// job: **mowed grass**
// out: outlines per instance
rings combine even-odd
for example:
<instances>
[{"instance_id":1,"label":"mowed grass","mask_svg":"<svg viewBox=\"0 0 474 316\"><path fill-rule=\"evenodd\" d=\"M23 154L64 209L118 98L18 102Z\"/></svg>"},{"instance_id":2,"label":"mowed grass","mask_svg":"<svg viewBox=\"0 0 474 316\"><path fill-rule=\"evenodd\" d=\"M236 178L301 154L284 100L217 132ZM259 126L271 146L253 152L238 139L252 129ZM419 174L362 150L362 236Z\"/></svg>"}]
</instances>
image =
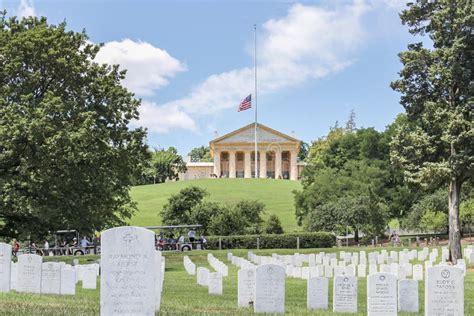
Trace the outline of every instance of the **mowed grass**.
<instances>
[{"instance_id":1,"label":"mowed grass","mask_svg":"<svg viewBox=\"0 0 474 316\"><path fill-rule=\"evenodd\" d=\"M170 196L177 193L182 189L191 186L197 186L207 190L209 196L205 199L212 201L232 204L245 199L251 199L263 202L266 206L266 214L264 218L270 214L274 214L278 215L282 223L285 232L291 232L299 229L296 222L295 215L293 190L297 190L301 189L301 184L295 181L268 179L201 179L194 180L171 182L161 184L137 186L132 188L131 193L132 199L138 203L138 210L134 215L129 222L131 225L142 226L153 226L161 224L160 212Z\"/></svg>"},{"instance_id":2,"label":"mowed grass","mask_svg":"<svg viewBox=\"0 0 474 316\"><path fill-rule=\"evenodd\" d=\"M217 296L209 295L207 288L197 285L195 276L191 276L186 273L182 261L183 253L164 253L166 260L166 269L161 309L161 315L252 315L252 309L248 308L241 309L237 307L237 268L226 261L227 251L211 251L214 255L229 266L229 276L224 278L223 295ZM82 290L78 284L76 296L72 297L53 295L37 295L17 293L0 294L0 315L98 315L100 309L99 304L99 290ZM307 311L306 306L306 281L301 279L285 278L285 288L286 294L285 306L287 315L348 315L332 313L332 278L329 284L329 311ZM474 273L471 266L465 280L465 315L474 315ZM366 290L367 286L365 278L358 278L358 311L357 315L366 315ZM209 268L207 261L207 251L195 251L188 254L197 266L204 266ZM420 314L399 313L399 315L424 315L424 281L419 282ZM261 255L271 255L271 253L288 254L293 254L296 250L253 250L254 253ZM298 251L302 253L313 253L321 251L332 252L339 249L308 249ZM340 250L353 251L365 250L369 252L376 250L373 248L346 248ZM247 255L247 250L232 250L233 254L243 257ZM86 256L82 259L96 260L98 256ZM71 261L70 257L66 259Z\"/></svg>"}]
</instances>

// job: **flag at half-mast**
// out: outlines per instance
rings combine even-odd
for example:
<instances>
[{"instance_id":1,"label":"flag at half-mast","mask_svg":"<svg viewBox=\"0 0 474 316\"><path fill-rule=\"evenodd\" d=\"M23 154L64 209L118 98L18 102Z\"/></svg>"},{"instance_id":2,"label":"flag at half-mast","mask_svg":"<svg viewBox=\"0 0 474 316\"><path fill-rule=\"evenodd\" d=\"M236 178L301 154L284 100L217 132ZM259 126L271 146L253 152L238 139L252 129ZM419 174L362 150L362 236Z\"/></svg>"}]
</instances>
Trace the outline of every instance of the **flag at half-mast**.
<instances>
[{"instance_id":1,"label":"flag at half-mast","mask_svg":"<svg viewBox=\"0 0 474 316\"><path fill-rule=\"evenodd\" d=\"M238 112L244 111L251 108L252 107L251 100L251 94L250 94L240 103L238 108Z\"/></svg>"}]
</instances>

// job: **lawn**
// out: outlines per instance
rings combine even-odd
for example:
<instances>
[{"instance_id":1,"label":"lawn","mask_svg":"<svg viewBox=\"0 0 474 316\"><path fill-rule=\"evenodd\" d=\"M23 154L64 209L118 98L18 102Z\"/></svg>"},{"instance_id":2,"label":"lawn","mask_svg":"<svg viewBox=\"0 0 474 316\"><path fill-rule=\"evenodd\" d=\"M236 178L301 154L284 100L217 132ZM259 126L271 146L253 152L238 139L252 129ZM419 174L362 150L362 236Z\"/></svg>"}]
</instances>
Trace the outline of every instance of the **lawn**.
<instances>
[{"instance_id":1,"label":"lawn","mask_svg":"<svg viewBox=\"0 0 474 316\"><path fill-rule=\"evenodd\" d=\"M214 255L229 266L229 276L224 279L224 296L210 296L207 292L207 288L196 285L195 277L187 275L182 264L182 253L166 253L166 269L161 309L161 315L201 315L205 314L226 315L247 315L252 313L251 309L237 309L237 268L229 263L225 259L227 251L213 251ZM75 297L67 297L52 295L35 295L11 293L5 294L0 294L0 315L97 315L99 311L99 290L81 290L79 286ZM312 314L306 308L306 281L301 279L286 278L286 311L288 315L299 315ZM471 268L465 279L465 315L474 315L474 273ZM359 311L358 315L366 315L366 278L359 278L358 307ZM206 258L207 251L187 253L198 266L208 266ZM254 250L254 253L261 255L269 255L274 252L282 254L292 254L296 250ZM420 311L419 315L423 315L424 282L420 282ZM299 252L306 253L321 251L332 252L338 249L306 249ZM248 250L233 250L232 254L240 256L246 256ZM318 311L317 315L339 315L328 311ZM332 279L330 285L329 305L332 309ZM86 256L81 260L94 260L98 258L93 256ZM363 248L346 249L342 250L356 251L363 250ZM400 313L398 315L417 315ZM375 248L366 248L368 252ZM72 261L71 256L67 260Z\"/></svg>"},{"instance_id":2,"label":"lawn","mask_svg":"<svg viewBox=\"0 0 474 316\"><path fill-rule=\"evenodd\" d=\"M294 208L294 199L292 191L301 188L300 182L295 181L268 179L202 179L196 180L170 182L162 184L137 186L132 188L131 193L132 199L138 203L138 210L134 216L129 221L131 225L142 226L152 226L161 224L159 213L169 197L173 194L177 193L182 189L189 186L198 186L207 190L210 195L206 198L210 201L228 203L235 203L244 199L253 199L263 202L266 206L266 214L277 214L282 222L283 227L286 232L291 232L298 229L295 217Z\"/></svg>"}]
</instances>

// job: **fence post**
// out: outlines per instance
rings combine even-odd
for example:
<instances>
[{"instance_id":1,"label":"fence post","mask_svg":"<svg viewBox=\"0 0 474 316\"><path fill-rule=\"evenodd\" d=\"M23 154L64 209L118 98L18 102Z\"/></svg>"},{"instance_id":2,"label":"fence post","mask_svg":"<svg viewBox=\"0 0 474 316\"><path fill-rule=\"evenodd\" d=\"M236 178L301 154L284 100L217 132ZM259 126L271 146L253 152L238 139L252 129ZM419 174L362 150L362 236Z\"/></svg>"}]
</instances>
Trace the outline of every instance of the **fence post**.
<instances>
[{"instance_id":1,"label":"fence post","mask_svg":"<svg viewBox=\"0 0 474 316\"><path fill-rule=\"evenodd\" d=\"M222 250L222 240L220 236L219 239L219 250Z\"/></svg>"},{"instance_id":2,"label":"fence post","mask_svg":"<svg viewBox=\"0 0 474 316\"><path fill-rule=\"evenodd\" d=\"M378 245L378 236L375 236L375 243L377 247Z\"/></svg>"},{"instance_id":3,"label":"fence post","mask_svg":"<svg viewBox=\"0 0 474 316\"><path fill-rule=\"evenodd\" d=\"M260 246L260 237L257 237L257 250L259 250Z\"/></svg>"},{"instance_id":4,"label":"fence post","mask_svg":"<svg viewBox=\"0 0 474 316\"><path fill-rule=\"evenodd\" d=\"M297 250L301 249L300 248L300 239L301 238L297 237Z\"/></svg>"}]
</instances>

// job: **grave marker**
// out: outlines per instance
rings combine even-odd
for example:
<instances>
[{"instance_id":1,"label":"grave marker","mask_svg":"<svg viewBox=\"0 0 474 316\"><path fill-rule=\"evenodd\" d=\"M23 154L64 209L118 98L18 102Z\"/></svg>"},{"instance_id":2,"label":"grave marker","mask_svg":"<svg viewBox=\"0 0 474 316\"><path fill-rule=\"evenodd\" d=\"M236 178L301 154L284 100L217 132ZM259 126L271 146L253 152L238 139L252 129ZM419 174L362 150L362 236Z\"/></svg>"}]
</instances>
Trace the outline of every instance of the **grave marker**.
<instances>
[{"instance_id":1,"label":"grave marker","mask_svg":"<svg viewBox=\"0 0 474 316\"><path fill-rule=\"evenodd\" d=\"M367 279L367 311L369 316L384 316L397 315L397 277L395 274L382 272L369 275Z\"/></svg>"},{"instance_id":2,"label":"grave marker","mask_svg":"<svg viewBox=\"0 0 474 316\"><path fill-rule=\"evenodd\" d=\"M443 315L460 316L464 315L464 282L463 271L459 268L448 266L436 266L427 268L427 272L425 284L425 316L438 315Z\"/></svg>"},{"instance_id":3,"label":"grave marker","mask_svg":"<svg viewBox=\"0 0 474 316\"><path fill-rule=\"evenodd\" d=\"M321 309L328 310L328 279L323 277L311 277L307 282L307 309Z\"/></svg>"},{"instance_id":4,"label":"grave marker","mask_svg":"<svg viewBox=\"0 0 474 316\"><path fill-rule=\"evenodd\" d=\"M102 316L123 315L155 315L155 303L156 297L154 284L156 271L154 267L155 263L155 236L154 232L143 228L131 226L126 226L109 229L103 232L101 236L101 284L100 299L101 309L100 313Z\"/></svg>"},{"instance_id":5,"label":"grave marker","mask_svg":"<svg viewBox=\"0 0 474 316\"><path fill-rule=\"evenodd\" d=\"M358 287L357 278L352 276L337 276L334 278L333 299L333 312L342 312L357 313L357 295Z\"/></svg>"},{"instance_id":6,"label":"grave marker","mask_svg":"<svg viewBox=\"0 0 474 316\"><path fill-rule=\"evenodd\" d=\"M254 312L259 313L285 313L285 269L281 266L273 264L267 264L256 267L256 282L255 293Z\"/></svg>"},{"instance_id":7,"label":"grave marker","mask_svg":"<svg viewBox=\"0 0 474 316\"><path fill-rule=\"evenodd\" d=\"M42 258L41 256L33 254L26 254L18 256L17 288L17 292L34 293L40 293L41 289L41 280Z\"/></svg>"}]
</instances>

